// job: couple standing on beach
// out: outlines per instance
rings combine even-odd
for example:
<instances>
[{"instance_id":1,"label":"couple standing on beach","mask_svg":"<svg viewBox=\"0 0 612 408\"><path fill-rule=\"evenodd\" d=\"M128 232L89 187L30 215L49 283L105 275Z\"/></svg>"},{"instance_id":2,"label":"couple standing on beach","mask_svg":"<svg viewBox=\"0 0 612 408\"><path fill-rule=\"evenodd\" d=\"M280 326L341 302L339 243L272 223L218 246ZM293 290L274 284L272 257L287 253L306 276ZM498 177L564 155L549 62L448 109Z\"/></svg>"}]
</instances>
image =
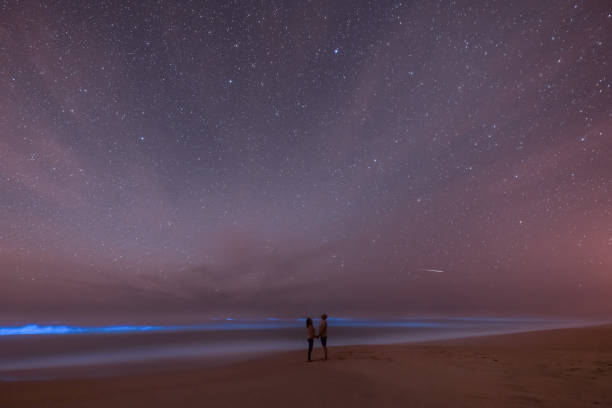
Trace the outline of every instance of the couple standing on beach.
<instances>
[{"instance_id":1,"label":"couple standing on beach","mask_svg":"<svg viewBox=\"0 0 612 408\"><path fill-rule=\"evenodd\" d=\"M324 360L327 360L327 349L326 345L327 339L327 315L322 313L321 318L321 323L320 323L318 335L315 335L315 331L312 320L309 316L306 320L306 325L308 332L308 339L307 337L308 345L308 362L312 361L311 358L312 349L313 349L314 338L320 338L321 343L324 353Z\"/></svg>"}]
</instances>

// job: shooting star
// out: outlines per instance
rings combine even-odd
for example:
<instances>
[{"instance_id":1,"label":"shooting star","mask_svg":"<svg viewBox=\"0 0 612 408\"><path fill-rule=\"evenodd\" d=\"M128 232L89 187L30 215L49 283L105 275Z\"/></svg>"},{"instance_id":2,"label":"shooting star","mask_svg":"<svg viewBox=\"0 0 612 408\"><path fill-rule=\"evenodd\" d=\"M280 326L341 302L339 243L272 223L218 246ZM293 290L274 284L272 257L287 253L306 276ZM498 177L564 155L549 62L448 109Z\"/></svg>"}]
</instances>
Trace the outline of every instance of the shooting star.
<instances>
[{"instance_id":1,"label":"shooting star","mask_svg":"<svg viewBox=\"0 0 612 408\"><path fill-rule=\"evenodd\" d=\"M423 268L419 270L422 271L438 273L444 273L445 271L437 269L431 269Z\"/></svg>"}]
</instances>

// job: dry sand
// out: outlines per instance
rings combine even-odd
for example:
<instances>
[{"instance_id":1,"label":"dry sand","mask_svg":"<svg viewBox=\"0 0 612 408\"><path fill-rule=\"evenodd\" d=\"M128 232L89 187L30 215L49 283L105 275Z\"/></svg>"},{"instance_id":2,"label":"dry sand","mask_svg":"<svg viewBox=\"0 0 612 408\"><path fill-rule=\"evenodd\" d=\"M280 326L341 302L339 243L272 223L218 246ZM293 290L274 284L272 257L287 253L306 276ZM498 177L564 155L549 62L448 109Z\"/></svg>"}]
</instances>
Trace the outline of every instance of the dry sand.
<instances>
[{"instance_id":1,"label":"dry sand","mask_svg":"<svg viewBox=\"0 0 612 408\"><path fill-rule=\"evenodd\" d=\"M186 368L174 371L109 378L36 382L0 382L0 407L295 407L555 407L612 407L612 326L555 330L396 346L359 346L330 348L330 361L304 362L305 353L283 353L273 357L214 368ZM315 349L315 358L321 358L321 349Z\"/></svg>"}]
</instances>

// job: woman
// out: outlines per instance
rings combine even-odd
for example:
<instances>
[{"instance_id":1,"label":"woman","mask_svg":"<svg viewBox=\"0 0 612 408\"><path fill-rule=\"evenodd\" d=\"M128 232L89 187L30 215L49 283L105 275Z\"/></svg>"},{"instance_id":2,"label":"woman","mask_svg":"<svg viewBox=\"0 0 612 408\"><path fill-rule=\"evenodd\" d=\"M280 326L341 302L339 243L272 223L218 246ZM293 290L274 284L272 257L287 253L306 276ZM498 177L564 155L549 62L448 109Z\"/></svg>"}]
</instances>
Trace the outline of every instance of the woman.
<instances>
[{"instance_id":1,"label":"woman","mask_svg":"<svg viewBox=\"0 0 612 408\"><path fill-rule=\"evenodd\" d=\"M311 362L311 355L313 347L313 343L315 336L315 330L313 324L312 319L308 317L306 320L306 325L308 332L308 339L307 337L308 345L308 362Z\"/></svg>"}]
</instances>

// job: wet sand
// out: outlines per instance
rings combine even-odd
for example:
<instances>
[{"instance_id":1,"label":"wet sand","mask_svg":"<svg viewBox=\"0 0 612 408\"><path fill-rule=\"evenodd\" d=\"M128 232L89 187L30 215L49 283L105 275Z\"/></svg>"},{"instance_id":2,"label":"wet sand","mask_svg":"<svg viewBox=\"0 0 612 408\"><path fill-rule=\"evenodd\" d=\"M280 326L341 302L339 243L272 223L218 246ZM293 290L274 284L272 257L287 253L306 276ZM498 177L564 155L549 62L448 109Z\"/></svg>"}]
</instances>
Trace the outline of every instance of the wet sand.
<instances>
[{"instance_id":1,"label":"wet sand","mask_svg":"<svg viewBox=\"0 0 612 408\"><path fill-rule=\"evenodd\" d=\"M315 362L305 363L305 352L286 352L268 357L216 367L199 367L193 364L153 373L124 375L116 377L19 382L0 382L0 407L271 407L282 406L301 407L324 406L379 407L383 406L424 407L612 407L612 326L599 326L451 340L405 345L329 347L330 360L321 362L322 352L318 346L314 353Z\"/></svg>"}]
</instances>

